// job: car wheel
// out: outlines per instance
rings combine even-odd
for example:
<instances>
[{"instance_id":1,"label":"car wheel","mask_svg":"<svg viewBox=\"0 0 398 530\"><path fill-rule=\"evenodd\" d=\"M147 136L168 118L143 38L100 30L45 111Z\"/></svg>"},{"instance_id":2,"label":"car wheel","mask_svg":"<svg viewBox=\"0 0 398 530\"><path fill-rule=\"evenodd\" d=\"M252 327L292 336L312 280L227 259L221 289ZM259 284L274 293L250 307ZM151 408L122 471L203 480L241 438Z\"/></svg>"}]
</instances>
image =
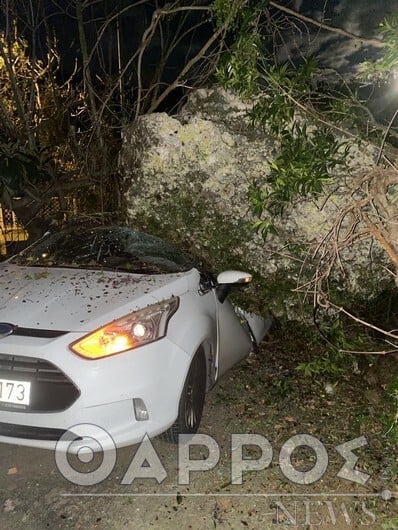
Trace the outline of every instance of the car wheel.
<instances>
[{"instance_id":1,"label":"car wheel","mask_svg":"<svg viewBox=\"0 0 398 530\"><path fill-rule=\"evenodd\" d=\"M193 434L197 432L201 420L205 397L206 389L206 362L203 350L199 350L195 355L191 363L185 382L180 399L177 419L173 425L164 433L160 436L165 440L172 443L178 443L178 434Z\"/></svg>"}]
</instances>

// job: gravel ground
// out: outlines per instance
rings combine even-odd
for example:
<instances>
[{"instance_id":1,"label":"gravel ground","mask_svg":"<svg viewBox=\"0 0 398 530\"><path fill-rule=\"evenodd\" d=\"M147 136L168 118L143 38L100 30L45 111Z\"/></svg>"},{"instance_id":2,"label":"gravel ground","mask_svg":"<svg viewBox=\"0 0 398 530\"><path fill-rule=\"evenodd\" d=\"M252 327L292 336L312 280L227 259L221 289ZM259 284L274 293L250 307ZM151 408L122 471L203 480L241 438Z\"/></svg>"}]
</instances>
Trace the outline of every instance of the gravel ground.
<instances>
[{"instance_id":1,"label":"gravel ground","mask_svg":"<svg viewBox=\"0 0 398 530\"><path fill-rule=\"evenodd\" d=\"M296 370L296 365L319 353L318 346L310 345L296 333L288 340L286 331L279 330L265 343L259 353L251 356L228 374L208 396L200 431L213 437L220 449L220 460L211 470L190 472L190 485L179 484L182 475L176 447L158 439L153 440L153 447L168 476L159 485L155 479L129 479L129 470L138 446L118 450L115 468L102 483L92 486L79 486L72 484L59 472L52 452L4 444L0 445L0 530L60 528L89 529L173 529L246 528L263 530L281 528L379 528L383 530L398 529L398 466L396 442L386 434L387 428L381 420L387 409L384 388L392 374L397 372L397 359L384 359L375 367L346 372L336 380L321 376L309 378ZM300 434L312 435L320 440L328 455L328 466L321 478L309 485L297 484L286 478L280 458L280 449L291 437ZM231 434L255 433L268 440L273 450L271 462L262 470L244 471L242 484L231 484ZM354 451L358 457L357 470L370 476L365 485L340 477L344 459L335 449L338 445L365 436L366 444ZM305 473L318 464L314 451L306 447L299 447L291 455L291 468ZM261 457L261 450L253 444L243 449L243 458L255 461ZM81 471L87 472L101 465L101 458L97 457L90 463L71 461ZM206 460L208 453L204 447L192 447L191 459Z\"/></svg>"}]
</instances>

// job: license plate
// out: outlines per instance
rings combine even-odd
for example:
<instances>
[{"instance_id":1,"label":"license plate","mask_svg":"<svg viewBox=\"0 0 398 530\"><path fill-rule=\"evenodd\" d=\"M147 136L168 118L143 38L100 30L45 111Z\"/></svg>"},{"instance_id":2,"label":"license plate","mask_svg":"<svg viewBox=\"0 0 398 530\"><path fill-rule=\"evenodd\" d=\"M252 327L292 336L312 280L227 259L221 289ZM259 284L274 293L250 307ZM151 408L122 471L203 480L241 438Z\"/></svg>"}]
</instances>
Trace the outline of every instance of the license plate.
<instances>
[{"instance_id":1,"label":"license plate","mask_svg":"<svg viewBox=\"0 0 398 530\"><path fill-rule=\"evenodd\" d=\"M30 388L31 384L30 382L10 380L4 379L0 379L0 402L25 405L29 405L30 399Z\"/></svg>"}]
</instances>

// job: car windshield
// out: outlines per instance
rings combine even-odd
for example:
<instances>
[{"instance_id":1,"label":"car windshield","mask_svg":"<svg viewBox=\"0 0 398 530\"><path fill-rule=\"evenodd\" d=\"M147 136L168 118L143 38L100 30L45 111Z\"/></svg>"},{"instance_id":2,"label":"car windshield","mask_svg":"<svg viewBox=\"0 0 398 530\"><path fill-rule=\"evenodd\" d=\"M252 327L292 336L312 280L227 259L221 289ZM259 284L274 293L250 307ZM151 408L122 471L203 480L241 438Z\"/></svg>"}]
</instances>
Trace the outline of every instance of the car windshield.
<instances>
[{"instance_id":1,"label":"car windshield","mask_svg":"<svg viewBox=\"0 0 398 530\"><path fill-rule=\"evenodd\" d=\"M196 266L193 258L169 244L159 238L124 227L109 227L83 228L79 227L49 234L11 259L10 262L18 265L38 267L57 267L116 270L144 274L158 274L184 272Z\"/></svg>"}]
</instances>

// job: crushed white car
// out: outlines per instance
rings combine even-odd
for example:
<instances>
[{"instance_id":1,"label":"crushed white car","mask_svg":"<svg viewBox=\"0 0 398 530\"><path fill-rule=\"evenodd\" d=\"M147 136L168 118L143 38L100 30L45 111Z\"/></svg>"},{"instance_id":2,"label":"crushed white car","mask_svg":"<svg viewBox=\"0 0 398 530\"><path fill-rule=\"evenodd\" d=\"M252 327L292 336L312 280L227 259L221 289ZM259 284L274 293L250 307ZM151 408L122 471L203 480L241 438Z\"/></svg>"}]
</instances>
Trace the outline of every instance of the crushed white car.
<instances>
[{"instance_id":1,"label":"crushed white car","mask_svg":"<svg viewBox=\"0 0 398 530\"><path fill-rule=\"evenodd\" d=\"M200 271L192 258L160 239L125 227L109 226L92 228L75 227L45 236L23 252L0 264L0 442L54 449L59 439L69 434L77 449L87 443L73 432L73 425L94 423L109 433L117 447L140 442L147 433L150 438L162 433L171 441L176 441L180 433L196 433L200 423L205 395L226 371L250 353L269 330L271 321L234 308L227 298L230 288L251 282L251 274L238 271L224 271L215 279L211 274Z\"/></svg>"}]
</instances>

